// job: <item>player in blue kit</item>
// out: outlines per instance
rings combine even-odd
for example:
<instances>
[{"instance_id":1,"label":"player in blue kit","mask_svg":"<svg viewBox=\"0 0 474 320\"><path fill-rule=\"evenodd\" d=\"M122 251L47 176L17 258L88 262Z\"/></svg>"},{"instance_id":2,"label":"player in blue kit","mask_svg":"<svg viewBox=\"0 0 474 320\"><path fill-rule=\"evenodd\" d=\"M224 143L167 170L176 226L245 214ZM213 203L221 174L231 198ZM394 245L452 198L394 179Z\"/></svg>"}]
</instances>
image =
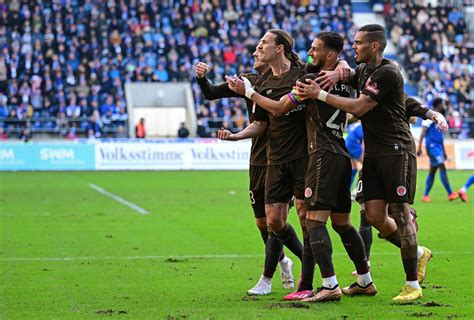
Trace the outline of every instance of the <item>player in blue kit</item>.
<instances>
[{"instance_id":1,"label":"player in blue kit","mask_svg":"<svg viewBox=\"0 0 474 320\"><path fill-rule=\"evenodd\" d=\"M426 140L426 152L430 159L430 167L429 174L426 180L426 184L424 193L422 199L423 202L431 202L431 198L429 197L429 193L432 187L437 169L439 168L441 181L448 194L448 200L452 201L459 198L459 194L451 189L448 178L445 163L447 157L445 152L443 134L438 129L435 123L430 120L424 120L422 123L422 130L420 136L417 155L420 156L422 153L422 144L424 137ZM445 115L445 110L442 98L436 98L433 103L433 110Z\"/></svg>"},{"instance_id":2,"label":"player in blue kit","mask_svg":"<svg viewBox=\"0 0 474 320\"><path fill-rule=\"evenodd\" d=\"M358 171L362 168L363 154L363 139L364 137L361 123L358 120L358 122L351 124L347 129L348 134L345 141L351 160L352 169L351 176L350 187L352 187L353 182Z\"/></svg>"}]
</instances>

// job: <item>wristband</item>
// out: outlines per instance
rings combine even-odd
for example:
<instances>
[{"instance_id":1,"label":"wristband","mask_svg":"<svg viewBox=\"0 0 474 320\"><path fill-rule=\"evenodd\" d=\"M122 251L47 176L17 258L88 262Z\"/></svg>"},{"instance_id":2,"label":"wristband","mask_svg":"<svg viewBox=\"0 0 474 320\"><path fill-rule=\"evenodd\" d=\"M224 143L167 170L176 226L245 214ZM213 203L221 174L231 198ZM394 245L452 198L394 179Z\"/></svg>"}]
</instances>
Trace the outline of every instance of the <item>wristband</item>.
<instances>
[{"instance_id":1,"label":"wristband","mask_svg":"<svg viewBox=\"0 0 474 320\"><path fill-rule=\"evenodd\" d=\"M251 100L251 97L254 92L255 94L255 90L251 87L246 87L245 90L245 96L249 99Z\"/></svg>"},{"instance_id":2,"label":"wristband","mask_svg":"<svg viewBox=\"0 0 474 320\"><path fill-rule=\"evenodd\" d=\"M246 77L242 77L243 83L244 81L245 95L246 97L251 100L251 98L252 94L256 91L252 88L252 85L249 80Z\"/></svg>"},{"instance_id":3,"label":"wristband","mask_svg":"<svg viewBox=\"0 0 474 320\"><path fill-rule=\"evenodd\" d=\"M296 107L298 104L298 102L296 98L292 93L288 93L287 95L288 97L292 102Z\"/></svg>"},{"instance_id":4,"label":"wristband","mask_svg":"<svg viewBox=\"0 0 474 320\"><path fill-rule=\"evenodd\" d=\"M326 102L327 96L328 94L329 93L323 90L321 90L318 95L317 99L323 102Z\"/></svg>"}]
</instances>

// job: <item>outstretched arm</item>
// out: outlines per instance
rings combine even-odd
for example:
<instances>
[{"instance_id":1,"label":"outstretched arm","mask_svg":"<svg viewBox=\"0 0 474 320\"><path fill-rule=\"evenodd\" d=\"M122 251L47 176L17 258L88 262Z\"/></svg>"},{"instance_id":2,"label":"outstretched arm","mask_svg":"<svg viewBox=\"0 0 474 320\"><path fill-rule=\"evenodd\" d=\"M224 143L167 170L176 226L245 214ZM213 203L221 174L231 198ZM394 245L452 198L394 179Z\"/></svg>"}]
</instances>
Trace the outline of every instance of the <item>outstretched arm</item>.
<instances>
[{"instance_id":1,"label":"outstretched arm","mask_svg":"<svg viewBox=\"0 0 474 320\"><path fill-rule=\"evenodd\" d=\"M209 100L212 100L229 97L243 97L230 90L226 82L217 85L213 85L206 77L209 70L209 68L204 62L200 62L195 66L196 78L199 86L205 98Z\"/></svg>"},{"instance_id":2,"label":"outstretched arm","mask_svg":"<svg viewBox=\"0 0 474 320\"><path fill-rule=\"evenodd\" d=\"M429 119L436 123L438 130L445 133L448 129L448 125L446 120L444 116L440 113L436 111L429 109L417 100L411 97L405 96L405 105L408 118L409 117L414 116L419 117L425 120Z\"/></svg>"},{"instance_id":3,"label":"outstretched arm","mask_svg":"<svg viewBox=\"0 0 474 320\"><path fill-rule=\"evenodd\" d=\"M235 141L251 138L258 136L264 133L268 126L268 121L253 121L251 124L241 131L237 133L233 134L229 130L223 129L218 130L218 138L222 140Z\"/></svg>"},{"instance_id":4,"label":"outstretched arm","mask_svg":"<svg viewBox=\"0 0 474 320\"><path fill-rule=\"evenodd\" d=\"M306 84L298 80L294 89L298 92L298 94L302 100L311 99L317 99L327 103L328 104L347 113L350 113L359 118L376 106L377 102L367 95L362 94L356 99L342 97L328 93L322 90L318 83L312 79L308 79Z\"/></svg>"},{"instance_id":5,"label":"outstretched arm","mask_svg":"<svg viewBox=\"0 0 474 320\"><path fill-rule=\"evenodd\" d=\"M253 90L249 81L244 77L241 79L235 76L231 77L226 76L227 83L230 89L238 93L243 95L257 103L257 105L271 113L278 115L282 115L296 107L293 101L286 95L282 97L279 101L273 100L263 96Z\"/></svg>"}]
</instances>

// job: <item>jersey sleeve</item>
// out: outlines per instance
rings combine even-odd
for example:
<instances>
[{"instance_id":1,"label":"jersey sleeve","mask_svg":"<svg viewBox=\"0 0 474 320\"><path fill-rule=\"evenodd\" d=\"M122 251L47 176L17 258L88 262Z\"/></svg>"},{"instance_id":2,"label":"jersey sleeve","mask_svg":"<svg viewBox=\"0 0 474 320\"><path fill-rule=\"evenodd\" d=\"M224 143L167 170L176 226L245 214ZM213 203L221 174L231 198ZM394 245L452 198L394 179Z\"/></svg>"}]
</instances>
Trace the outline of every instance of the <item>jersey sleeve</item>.
<instances>
[{"instance_id":1,"label":"jersey sleeve","mask_svg":"<svg viewBox=\"0 0 474 320\"><path fill-rule=\"evenodd\" d=\"M408 118L413 116L421 118L426 120L427 119L426 115L429 110L429 109L424 106L417 100L413 98L406 95L405 96L405 104L407 116Z\"/></svg>"},{"instance_id":2,"label":"jersey sleeve","mask_svg":"<svg viewBox=\"0 0 474 320\"><path fill-rule=\"evenodd\" d=\"M423 120L421 125L424 127L429 128L430 126L433 122L432 120L426 119L428 120Z\"/></svg>"},{"instance_id":3,"label":"jersey sleeve","mask_svg":"<svg viewBox=\"0 0 474 320\"><path fill-rule=\"evenodd\" d=\"M229 88L227 83L225 82L217 85L213 85L208 79L204 77L205 78L197 78L197 81L203 94L206 99L211 100L230 97L243 97L236 93Z\"/></svg>"},{"instance_id":4,"label":"jersey sleeve","mask_svg":"<svg viewBox=\"0 0 474 320\"><path fill-rule=\"evenodd\" d=\"M399 74L393 69L382 66L371 75L364 85L362 90L362 94L369 96L378 103L382 101L385 97L391 90L399 81Z\"/></svg>"}]
</instances>

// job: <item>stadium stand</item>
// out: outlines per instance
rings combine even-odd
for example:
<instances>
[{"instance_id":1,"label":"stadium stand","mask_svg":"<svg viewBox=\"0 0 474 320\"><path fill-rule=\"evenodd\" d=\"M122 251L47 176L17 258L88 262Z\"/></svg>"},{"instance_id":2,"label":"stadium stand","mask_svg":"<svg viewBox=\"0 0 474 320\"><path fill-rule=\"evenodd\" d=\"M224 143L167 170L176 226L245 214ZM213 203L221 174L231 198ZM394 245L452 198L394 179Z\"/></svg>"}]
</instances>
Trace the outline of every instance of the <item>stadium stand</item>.
<instances>
[{"instance_id":1,"label":"stadium stand","mask_svg":"<svg viewBox=\"0 0 474 320\"><path fill-rule=\"evenodd\" d=\"M474 44L471 39L464 17L463 8L459 2L451 1L446 3L441 1L434 7L431 3L399 1L395 3L385 3L383 10L388 33L393 43L397 45L399 62L403 65L411 85L415 86L420 97L430 106L435 98L439 97L445 100L448 110L447 115L450 125L450 132L452 137L474 137L474 112L472 106L474 95L474 89L472 85L472 78L474 74Z\"/></svg>"},{"instance_id":2,"label":"stadium stand","mask_svg":"<svg viewBox=\"0 0 474 320\"><path fill-rule=\"evenodd\" d=\"M236 74L251 71L252 61L251 54L265 29L281 28L292 32L295 39L295 49L304 61L313 37L321 30L337 30L346 38L343 57L353 64L351 42L357 29L353 21L352 7L349 0L326 1L293 0L284 2L265 0L256 1L182 0L157 1L143 0L56 0L50 1L0 0L0 121L8 138L18 138L43 133L73 139L79 136L98 137L113 137L126 135L128 116L123 84L131 81L162 82L190 81L194 92L199 136L210 138L221 125L236 132L246 125L245 108L242 99L224 99L215 102L204 99L194 79L193 66L197 61L204 61L213 67L208 77L215 82L222 82L224 74ZM397 4L385 6L386 19L391 34L398 37L400 57L411 81L420 83L422 96L429 101L439 93L450 99L452 110L466 117L470 111L469 84L473 66L468 51L461 49L468 41L465 24L460 10L439 7L434 9L418 10L408 5ZM437 19L432 27L425 21L419 31L417 18L423 10L429 19ZM422 36L425 29L437 27L439 41ZM441 52L436 51L436 44L442 44Z\"/></svg>"}]
</instances>

